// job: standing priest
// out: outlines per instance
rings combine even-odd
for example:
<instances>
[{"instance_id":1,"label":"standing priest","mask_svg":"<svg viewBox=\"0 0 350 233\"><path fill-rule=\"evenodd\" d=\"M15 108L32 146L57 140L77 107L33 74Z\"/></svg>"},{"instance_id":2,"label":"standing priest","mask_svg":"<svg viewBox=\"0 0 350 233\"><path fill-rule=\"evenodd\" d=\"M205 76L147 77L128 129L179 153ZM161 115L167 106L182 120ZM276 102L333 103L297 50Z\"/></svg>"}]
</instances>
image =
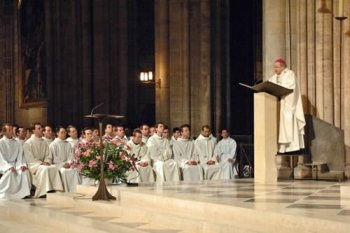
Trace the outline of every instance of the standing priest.
<instances>
[{"instance_id":1,"label":"standing priest","mask_svg":"<svg viewBox=\"0 0 350 233\"><path fill-rule=\"evenodd\" d=\"M280 103L280 115L279 136L278 141L279 149L278 149L280 153L290 152L293 151L297 151L304 148L304 127L306 123L303 111L301 95L294 72L286 67L286 62L282 59L277 59L274 64L274 70L275 74L268 80L289 89L293 89L293 92L287 95L282 97Z\"/></svg>"},{"instance_id":2,"label":"standing priest","mask_svg":"<svg viewBox=\"0 0 350 233\"><path fill-rule=\"evenodd\" d=\"M3 175L0 180L0 198L13 199L20 199L30 195L31 184L30 177L23 155L23 148L21 143L13 138L13 129L11 124L5 123L2 127L3 138L0 139L0 172Z\"/></svg>"}]
</instances>

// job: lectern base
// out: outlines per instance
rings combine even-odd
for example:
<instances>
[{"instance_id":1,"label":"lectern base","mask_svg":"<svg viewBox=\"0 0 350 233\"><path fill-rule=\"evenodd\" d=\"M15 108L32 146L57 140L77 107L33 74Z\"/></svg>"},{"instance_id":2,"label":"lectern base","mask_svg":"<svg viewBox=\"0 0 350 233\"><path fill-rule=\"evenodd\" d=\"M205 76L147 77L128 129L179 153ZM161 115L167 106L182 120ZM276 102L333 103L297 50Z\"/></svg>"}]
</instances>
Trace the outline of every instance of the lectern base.
<instances>
[{"instance_id":1,"label":"lectern base","mask_svg":"<svg viewBox=\"0 0 350 233\"><path fill-rule=\"evenodd\" d=\"M95 195L92 198L93 201L100 200L116 200L116 197L112 196L108 191L106 187L105 181L103 177L99 182L99 186L97 191Z\"/></svg>"}]
</instances>

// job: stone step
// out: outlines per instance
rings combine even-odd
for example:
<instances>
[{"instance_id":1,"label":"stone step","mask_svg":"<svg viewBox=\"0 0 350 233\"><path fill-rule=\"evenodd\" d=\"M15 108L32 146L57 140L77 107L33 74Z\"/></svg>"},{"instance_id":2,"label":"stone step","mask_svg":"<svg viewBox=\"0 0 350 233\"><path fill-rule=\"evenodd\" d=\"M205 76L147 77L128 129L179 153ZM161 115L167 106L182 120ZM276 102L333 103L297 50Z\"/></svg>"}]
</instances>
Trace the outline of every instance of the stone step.
<instances>
[{"instance_id":1,"label":"stone step","mask_svg":"<svg viewBox=\"0 0 350 233\"><path fill-rule=\"evenodd\" d=\"M199 232L203 233L216 232L233 232L231 231L245 233L254 232L258 232L262 233L266 232L273 233L281 232L281 227L280 223L283 222L283 232L287 233L298 232L344 232L350 225L346 223L339 222L335 223L327 220L276 212L266 211L252 207L250 208L206 202L198 200L190 200L185 198L157 195L153 192L148 193L144 191L138 193L138 188L131 188L120 186L114 186L108 187L113 195L117 196L119 201L91 201L91 197L96 191L98 187L90 186L79 186L78 190L80 197L74 198L64 194L49 194L48 199L49 203L61 204L66 201L74 204L75 208L82 208L82 206L87 206L98 212L102 212L119 217L125 220L133 219L138 222L146 222L152 224L162 224L176 229L180 229L191 232Z\"/></svg>"},{"instance_id":2,"label":"stone step","mask_svg":"<svg viewBox=\"0 0 350 233\"><path fill-rule=\"evenodd\" d=\"M200 215L198 216L194 216L189 213L184 212L182 213L177 213L165 211L161 208L149 208L144 205L136 205L138 204L129 205L129 198L127 202L117 201L91 201L91 198L86 196L85 197L75 198L74 196L60 193L56 193L54 194L49 194L48 199L48 206L49 204L52 208L61 206L64 208L68 206L72 207L77 211L93 211L96 213L104 213L105 216L113 216L123 222L129 221L147 223L161 227L173 228L195 233L196 232L232 232L233 228L235 233L263 233L258 229L247 229L243 226L239 226L230 219L228 222L220 219L208 219ZM143 199L146 197L142 196L137 198Z\"/></svg>"},{"instance_id":3,"label":"stone step","mask_svg":"<svg viewBox=\"0 0 350 233\"><path fill-rule=\"evenodd\" d=\"M11 232L31 232L70 233L82 232L87 233L101 233L119 231L117 232L134 233L144 233L144 231L120 225L115 225L112 223L101 222L101 218L91 216L91 212L86 212L75 210L71 212L67 211L68 205L64 205L64 208L59 207L55 208L51 208L45 203L40 204L34 203L30 204L21 202L12 202L5 207L12 209L8 211L3 207L1 212L6 211L8 218L7 222L11 222ZM6 231L1 230L2 233Z\"/></svg>"}]
</instances>

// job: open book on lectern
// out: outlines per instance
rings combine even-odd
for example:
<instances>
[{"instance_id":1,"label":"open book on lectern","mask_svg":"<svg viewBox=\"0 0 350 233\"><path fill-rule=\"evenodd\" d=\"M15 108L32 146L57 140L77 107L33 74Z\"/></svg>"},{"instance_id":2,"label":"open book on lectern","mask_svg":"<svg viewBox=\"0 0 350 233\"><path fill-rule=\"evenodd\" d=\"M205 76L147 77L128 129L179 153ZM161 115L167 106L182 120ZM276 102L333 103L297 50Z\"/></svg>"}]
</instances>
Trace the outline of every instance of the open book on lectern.
<instances>
[{"instance_id":1,"label":"open book on lectern","mask_svg":"<svg viewBox=\"0 0 350 233\"><path fill-rule=\"evenodd\" d=\"M274 83L270 81L265 81L265 82L258 84L254 86L251 86L243 83L239 83L240 85L248 88L257 92L265 92L272 95L277 97L280 98L293 92L293 89L289 89L282 86Z\"/></svg>"}]
</instances>

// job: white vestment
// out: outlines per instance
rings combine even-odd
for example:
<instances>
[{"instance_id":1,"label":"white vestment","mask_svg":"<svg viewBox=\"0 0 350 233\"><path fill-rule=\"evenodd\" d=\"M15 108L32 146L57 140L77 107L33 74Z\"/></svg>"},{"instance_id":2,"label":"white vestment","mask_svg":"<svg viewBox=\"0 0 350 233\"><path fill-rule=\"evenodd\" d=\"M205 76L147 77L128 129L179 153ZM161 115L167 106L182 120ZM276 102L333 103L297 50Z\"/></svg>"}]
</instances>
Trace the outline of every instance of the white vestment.
<instances>
[{"instance_id":1,"label":"white vestment","mask_svg":"<svg viewBox=\"0 0 350 233\"><path fill-rule=\"evenodd\" d=\"M28 170L22 171L21 167L26 165L23 154L23 148L20 142L12 138L10 139L4 136L4 137L0 139L0 173L3 174L0 180L0 198L11 199L20 199L30 195L31 185L30 174ZM16 169L16 172L9 171L12 167Z\"/></svg>"},{"instance_id":2,"label":"white vestment","mask_svg":"<svg viewBox=\"0 0 350 233\"><path fill-rule=\"evenodd\" d=\"M44 137L41 138L48 144L48 147L53 141L54 140Z\"/></svg>"},{"instance_id":3,"label":"white vestment","mask_svg":"<svg viewBox=\"0 0 350 233\"><path fill-rule=\"evenodd\" d=\"M147 142L149 138L149 137L142 135L142 142L146 144L147 144Z\"/></svg>"},{"instance_id":4,"label":"white vestment","mask_svg":"<svg viewBox=\"0 0 350 233\"><path fill-rule=\"evenodd\" d=\"M72 168L65 168L62 166L66 163L67 163L71 164L71 160L73 155L73 150L71 146L66 140L62 140L58 138L57 138L50 144L49 148L52 155L53 160L52 164L56 166L60 172L65 192L75 192L76 190L77 185L79 181L78 174L77 170L71 167Z\"/></svg>"},{"instance_id":5,"label":"white vestment","mask_svg":"<svg viewBox=\"0 0 350 233\"><path fill-rule=\"evenodd\" d=\"M136 167L137 171L133 171L128 174L128 181L131 182L145 182L147 183L156 181L155 180L152 166L151 165L151 161L147 153L147 146L142 142L138 144L134 144L133 140L129 140L127 144L129 151L128 151L130 154L135 156L138 162L136 162ZM145 167L139 166L140 162L146 162L149 164Z\"/></svg>"},{"instance_id":6,"label":"white vestment","mask_svg":"<svg viewBox=\"0 0 350 233\"><path fill-rule=\"evenodd\" d=\"M236 152L237 144L235 140L229 137L220 141L219 141L215 148L215 155L217 155L219 159L222 172L222 179L233 179L235 174L233 166L234 162L229 162L228 160L231 159L235 162L236 157Z\"/></svg>"},{"instance_id":7,"label":"white vestment","mask_svg":"<svg viewBox=\"0 0 350 233\"><path fill-rule=\"evenodd\" d=\"M26 141L23 147L24 151L24 155L26 160L33 179L33 184L36 188L35 197L45 196L46 192L54 190L59 191L63 191L62 183L59 172L56 166L52 165L48 166L44 165L40 165L44 162L52 163L52 156L49 150L48 144L41 138L36 137L34 134Z\"/></svg>"},{"instance_id":8,"label":"white vestment","mask_svg":"<svg viewBox=\"0 0 350 233\"><path fill-rule=\"evenodd\" d=\"M153 168L156 173L156 182L173 181L180 181L180 175L179 168L176 162L172 158L172 152L170 147L169 140L155 134L150 137L147 143L148 151L147 150L148 155L151 159L153 164Z\"/></svg>"},{"instance_id":9,"label":"white vestment","mask_svg":"<svg viewBox=\"0 0 350 233\"><path fill-rule=\"evenodd\" d=\"M221 169L220 165L217 161L214 152L215 147L216 143L216 139L214 137L208 136L210 137L204 137L201 133L195 141L195 149L197 154L199 155L199 159L200 163L204 170L204 179L209 180L216 180L221 178ZM206 164L209 160L214 161L215 161L215 164L211 165Z\"/></svg>"},{"instance_id":10,"label":"white vestment","mask_svg":"<svg viewBox=\"0 0 350 233\"><path fill-rule=\"evenodd\" d=\"M78 138L74 139L70 137L69 136L66 140L71 146L73 149L75 146L79 141L79 139Z\"/></svg>"},{"instance_id":11,"label":"white vestment","mask_svg":"<svg viewBox=\"0 0 350 233\"><path fill-rule=\"evenodd\" d=\"M199 164L199 158L197 153L196 152L194 142L190 139L184 139L180 137L175 141L173 141L173 148L174 158L177 162L180 167L182 171L184 181L198 181L203 180L203 170L201 166ZM187 162L190 161L196 161L198 165L189 165Z\"/></svg>"},{"instance_id":12,"label":"white vestment","mask_svg":"<svg viewBox=\"0 0 350 233\"><path fill-rule=\"evenodd\" d=\"M280 113L279 136L278 140L279 148L279 152L283 153L286 152L295 151L299 150L304 147L304 127L306 123L303 111L302 102L300 91L296 80L295 73L287 68L285 68L279 76L278 78L277 73L271 77L269 81L276 83L284 87L295 90L293 92L281 98L280 105Z\"/></svg>"},{"instance_id":13,"label":"white vestment","mask_svg":"<svg viewBox=\"0 0 350 233\"><path fill-rule=\"evenodd\" d=\"M15 138L15 140L19 142L21 144L22 148L23 146L25 142L26 141L18 138Z\"/></svg>"}]
</instances>

